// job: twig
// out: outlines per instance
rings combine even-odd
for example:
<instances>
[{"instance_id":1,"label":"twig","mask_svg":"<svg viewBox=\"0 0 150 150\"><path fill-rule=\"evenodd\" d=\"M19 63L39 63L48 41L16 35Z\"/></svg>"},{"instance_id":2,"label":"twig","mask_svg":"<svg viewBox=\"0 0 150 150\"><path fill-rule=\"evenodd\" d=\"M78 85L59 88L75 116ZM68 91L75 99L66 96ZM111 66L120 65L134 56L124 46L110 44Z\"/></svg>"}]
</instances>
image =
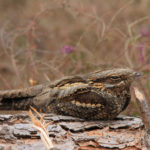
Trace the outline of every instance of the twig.
<instances>
[{"instance_id":1,"label":"twig","mask_svg":"<svg viewBox=\"0 0 150 150\"><path fill-rule=\"evenodd\" d=\"M139 91L138 88L134 87L135 95L136 99L138 103L139 108L140 106L140 110L142 117L143 121L145 125L146 129L150 131L150 110L148 104L144 95L144 94Z\"/></svg>"},{"instance_id":2,"label":"twig","mask_svg":"<svg viewBox=\"0 0 150 150\"><path fill-rule=\"evenodd\" d=\"M130 5L133 3L133 0L130 1L124 5L124 6L117 10L117 11L113 16L110 21L108 28L108 30L111 26L113 22L120 13L124 10Z\"/></svg>"},{"instance_id":3,"label":"twig","mask_svg":"<svg viewBox=\"0 0 150 150\"><path fill-rule=\"evenodd\" d=\"M145 139L144 140L146 145L149 150L150 148L150 109L148 105L147 101L143 93L138 90L138 88L134 87L134 89L136 100L140 109L142 119L145 126L146 131L145 135Z\"/></svg>"},{"instance_id":4,"label":"twig","mask_svg":"<svg viewBox=\"0 0 150 150\"><path fill-rule=\"evenodd\" d=\"M18 34L19 33L14 34L12 40L10 42L10 46L7 46L4 38L4 34L5 34L4 30L1 30L0 35L0 43L1 41L2 48L4 51L4 52L6 55L11 61L12 66L15 72L17 78L21 87L22 87L22 81L20 73L18 69L16 61L14 55L14 48L15 50L14 45L16 38L17 40ZM11 50L10 51L10 53L8 53L7 49Z\"/></svg>"},{"instance_id":5,"label":"twig","mask_svg":"<svg viewBox=\"0 0 150 150\"><path fill-rule=\"evenodd\" d=\"M43 9L39 11L34 17L29 24L26 31L25 30L26 36L26 38L28 42L27 41L28 46L27 51L28 51L28 55L31 69L31 74L33 81L35 77L36 68L33 55L33 50L35 49L34 46L36 45L34 41L35 28L39 19L48 9Z\"/></svg>"}]
</instances>

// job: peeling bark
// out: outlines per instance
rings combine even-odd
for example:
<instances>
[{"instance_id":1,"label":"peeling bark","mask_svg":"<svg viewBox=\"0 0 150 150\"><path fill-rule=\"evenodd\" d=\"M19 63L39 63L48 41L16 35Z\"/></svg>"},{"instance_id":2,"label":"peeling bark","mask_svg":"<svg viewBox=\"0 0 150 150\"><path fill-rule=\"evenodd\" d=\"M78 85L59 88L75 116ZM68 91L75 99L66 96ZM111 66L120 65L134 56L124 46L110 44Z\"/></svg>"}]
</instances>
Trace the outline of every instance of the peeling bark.
<instances>
[{"instance_id":1,"label":"peeling bark","mask_svg":"<svg viewBox=\"0 0 150 150\"><path fill-rule=\"evenodd\" d=\"M110 149L115 150L119 149L124 150L138 150L142 149L142 150L146 149L143 141L145 132L143 127L144 127L142 120L140 118L124 116L118 116L115 120L109 121L88 121L78 118L68 116L64 116L52 114L47 114L44 119L46 122L53 121L53 123L48 126L49 133L50 139L51 137L53 143L56 148L54 149L67 150L105 150ZM0 114L0 149L13 150L23 150L28 149L32 150L36 149L45 150L45 148L41 140L39 135L35 129L31 125L32 123L26 112L14 112L14 114L7 112L7 114Z\"/></svg>"}]
</instances>

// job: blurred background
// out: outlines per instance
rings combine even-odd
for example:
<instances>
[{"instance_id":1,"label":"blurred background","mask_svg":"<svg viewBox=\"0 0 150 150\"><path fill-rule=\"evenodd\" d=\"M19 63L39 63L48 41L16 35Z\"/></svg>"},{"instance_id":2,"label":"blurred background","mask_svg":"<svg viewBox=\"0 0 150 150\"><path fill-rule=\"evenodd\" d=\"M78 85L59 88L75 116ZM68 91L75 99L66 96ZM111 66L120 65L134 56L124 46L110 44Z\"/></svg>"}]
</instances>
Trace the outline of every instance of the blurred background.
<instances>
[{"instance_id":1,"label":"blurred background","mask_svg":"<svg viewBox=\"0 0 150 150\"><path fill-rule=\"evenodd\" d=\"M45 82L46 80L52 81L68 75L81 74L93 71L116 67L128 67L140 72L143 72L144 74L140 81L148 100L150 101L150 0L115 0L111 1L101 0L43 0L0 0L0 90L19 88L27 87L33 85ZM129 107L124 113L130 115L138 116L137 106L133 99Z\"/></svg>"}]
</instances>

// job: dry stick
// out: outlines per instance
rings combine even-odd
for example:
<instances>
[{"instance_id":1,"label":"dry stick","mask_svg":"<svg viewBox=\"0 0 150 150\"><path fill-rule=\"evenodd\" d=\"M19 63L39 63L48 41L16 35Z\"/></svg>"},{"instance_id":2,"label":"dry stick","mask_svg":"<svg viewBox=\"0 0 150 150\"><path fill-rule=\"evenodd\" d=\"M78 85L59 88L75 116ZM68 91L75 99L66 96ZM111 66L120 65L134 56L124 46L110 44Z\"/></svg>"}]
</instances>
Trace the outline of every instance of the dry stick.
<instances>
[{"instance_id":1,"label":"dry stick","mask_svg":"<svg viewBox=\"0 0 150 150\"><path fill-rule=\"evenodd\" d=\"M147 130L150 131L150 110L146 99L143 93L142 93L137 89L139 88L134 87L134 89L136 100L138 103L139 108L140 106L140 110L142 117L143 121Z\"/></svg>"},{"instance_id":2,"label":"dry stick","mask_svg":"<svg viewBox=\"0 0 150 150\"><path fill-rule=\"evenodd\" d=\"M4 51L4 52L8 58L10 58L13 68L15 72L20 85L22 88L22 81L20 73L18 69L16 61L14 57L14 42L18 36L18 34L14 35L13 39L12 40L9 48L10 50L10 55L7 50L8 48L6 46L6 42L5 44L4 37L3 38L4 34L3 32L5 31L2 32L1 30L0 37L0 42L2 46L2 48Z\"/></svg>"},{"instance_id":3,"label":"dry stick","mask_svg":"<svg viewBox=\"0 0 150 150\"><path fill-rule=\"evenodd\" d=\"M35 73L36 71L35 64L33 56L33 45L35 45L34 41L34 37L33 33L35 32L35 27L39 19L43 14L44 13L49 9L42 9L44 10L40 10L40 13L39 11L31 21L29 25L29 28L28 26L26 33L27 31L27 40L29 44L28 49L28 53L30 64L31 69L32 67L31 72L32 79L36 78L35 77Z\"/></svg>"},{"instance_id":4,"label":"dry stick","mask_svg":"<svg viewBox=\"0 0 150 150\"><path fill-rule=\"evenodd\" d=\"M134 87L134 91L136 99L137 102L140 109L141 116L146 129L146 133L145 136L144 141L148 149L150 149L150 109L146 99L143 93L138 90L138 88Z\"/></svg>"}]
</instances>

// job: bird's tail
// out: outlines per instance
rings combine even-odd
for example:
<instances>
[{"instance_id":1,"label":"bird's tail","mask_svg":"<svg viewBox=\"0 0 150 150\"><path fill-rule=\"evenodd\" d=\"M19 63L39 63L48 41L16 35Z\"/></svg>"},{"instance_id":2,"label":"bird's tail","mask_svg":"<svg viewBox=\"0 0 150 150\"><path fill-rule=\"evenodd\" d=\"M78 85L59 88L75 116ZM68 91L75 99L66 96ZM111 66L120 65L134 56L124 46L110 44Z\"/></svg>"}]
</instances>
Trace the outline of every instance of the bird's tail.
<instances>
[{"instance_id":1,"label":"bird's tail","mask_svg":"<svg viewBox=\"0 0 150 150\"><path fill-rule=\"evenodd\" d=\"M24 110L28 108L30 104L32 99L37 95L42 92L44 86L41 84L42 85L38 85L31 87L22 89L12 90L8 90L0 91L0 110L6 110L17 109Z\"/></svg>"}]
</instances>

